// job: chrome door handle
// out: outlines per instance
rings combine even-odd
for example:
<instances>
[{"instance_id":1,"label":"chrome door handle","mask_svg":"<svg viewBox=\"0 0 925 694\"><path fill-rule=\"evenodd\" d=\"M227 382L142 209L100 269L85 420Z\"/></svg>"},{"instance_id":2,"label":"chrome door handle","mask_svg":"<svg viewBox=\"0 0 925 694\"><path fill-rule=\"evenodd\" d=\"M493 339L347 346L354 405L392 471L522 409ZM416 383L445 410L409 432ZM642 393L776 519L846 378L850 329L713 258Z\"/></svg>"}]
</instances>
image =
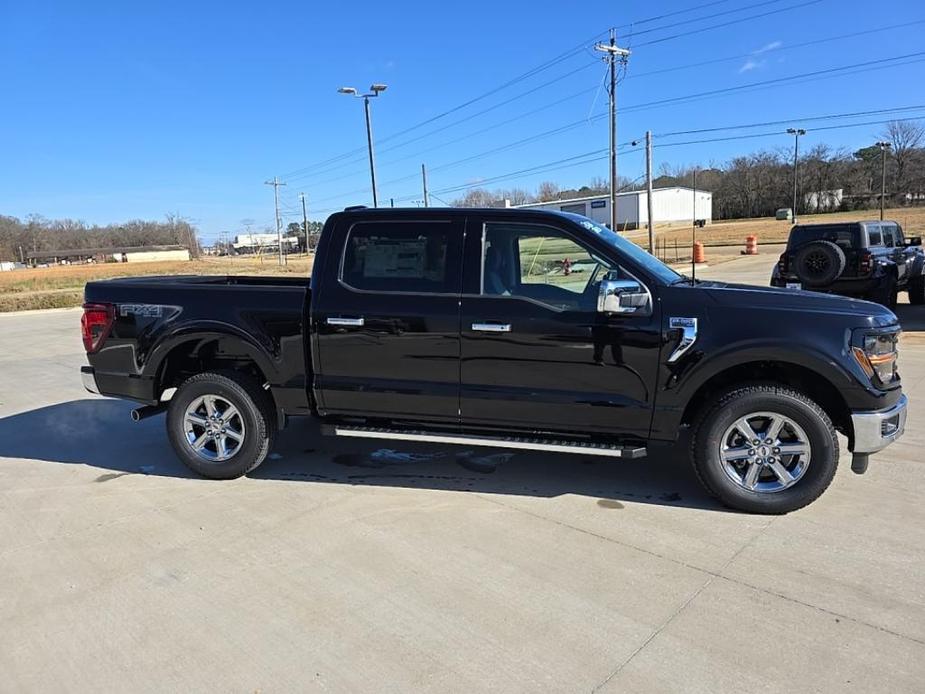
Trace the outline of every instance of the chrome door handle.
<instances>
[{"instance_id":1,"label":"chrome door handle","mask_svg":"<svg viewBox=\"0 0 925 694\"><path fill-rule=\"evenodd\" d=\"M332 317L328 317L325 322L329 325L339 326L360 327L364 326L364 318L352 318Z\"/></svg>"},{"instance_id":2,"label":"chrome door handle","mask_svg":"<svg viewBox=\"0 0 925 694\"><path fill-rule=\"evenodd\" d=\"M506 333L511 331L511 324L483 323L473 323L471 327L473 331L484 332Z\"/></svg>"}]
</instances>

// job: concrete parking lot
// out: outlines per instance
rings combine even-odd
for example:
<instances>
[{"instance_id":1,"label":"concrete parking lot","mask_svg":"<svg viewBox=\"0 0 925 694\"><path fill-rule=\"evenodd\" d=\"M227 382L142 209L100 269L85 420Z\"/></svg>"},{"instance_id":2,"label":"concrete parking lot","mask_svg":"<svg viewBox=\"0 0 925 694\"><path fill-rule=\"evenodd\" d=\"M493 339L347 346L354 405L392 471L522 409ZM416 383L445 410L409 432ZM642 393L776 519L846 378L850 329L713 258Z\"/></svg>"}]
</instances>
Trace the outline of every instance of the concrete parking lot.
<instances>
[{"instance_id":1,"label":"concrete parking lot","mask_svg":"<svg viewBox=\"0 0 925 694\"><path fill-rule=\"evenodd\" d=\"M78 331L79 310L0 316L0 691L490 691L519 692L922 691L925 677L925 311L904 305L898 311L906 329L900 365L912 405L905 438L875 459L864 477L851 474L846 450L832 488L812 506L784 517L752 516L725 511L699 490L682 447L630 462L528 453L496 458L496 469L445 448L348 443L322 438L310 422L297 422L281 436L275 455L248 478L219 483L195 478L172 456L160 416L135 424L129 419L130 404L89 395L81 389L77 368L85 361ZM776 256L760 255L701 270L698 276L765 283Z\"/></svg>"}]
</instances>

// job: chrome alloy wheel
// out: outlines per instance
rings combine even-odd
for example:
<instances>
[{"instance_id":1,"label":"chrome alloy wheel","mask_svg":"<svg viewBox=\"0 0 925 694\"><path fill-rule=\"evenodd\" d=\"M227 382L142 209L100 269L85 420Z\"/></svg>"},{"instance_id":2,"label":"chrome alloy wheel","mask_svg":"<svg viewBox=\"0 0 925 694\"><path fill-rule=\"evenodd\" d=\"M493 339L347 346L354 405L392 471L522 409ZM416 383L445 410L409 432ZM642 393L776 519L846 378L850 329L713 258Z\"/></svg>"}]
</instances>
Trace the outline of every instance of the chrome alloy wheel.
<instances>
[{"instance_id":1,"label":"chrome alloy wheel","mask_svg":"<svg viewBox=\"0 0 925 694\"><path fill-rule=\"evenodd\" d=\"M793 420L778 413L770 412L754 412L741 417L726 429L719 444L719 456L725 473L737 485L748 491L764 493L779 492L797 483L804 475L811 461L811 446L805 431Z\"/></svg>"},{"instance_id":2,"label":"chrome alloy wheel","mask_svg":"<svg viewBox=\"0 0 925 694\"><path fill-rule=\"evenodd\" d=\"M195 454L209 462L222 462L234 456L240 449L244 442L245 432L244 422L238 409L223 397L215 395L204 395L194 399L187 408L183 418L186 441Z\"/></svg>"}]
</instances>

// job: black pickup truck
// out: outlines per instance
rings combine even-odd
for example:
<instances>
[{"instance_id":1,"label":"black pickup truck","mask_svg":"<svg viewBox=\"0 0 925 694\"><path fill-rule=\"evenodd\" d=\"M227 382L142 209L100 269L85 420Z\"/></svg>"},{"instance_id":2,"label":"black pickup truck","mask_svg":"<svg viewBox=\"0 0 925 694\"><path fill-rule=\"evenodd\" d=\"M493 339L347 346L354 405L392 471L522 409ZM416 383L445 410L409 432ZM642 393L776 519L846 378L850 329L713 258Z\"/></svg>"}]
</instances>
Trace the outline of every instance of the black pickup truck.
<instances>
[{"instance_id":1,"label":"black pickup truck","mask_svg":"<svg viewBox=\"0 0 925 694\"><path fill-rule=\"evenodd\" d=\"M677 445L682 428L690 427L690 458L704 487L728 506L752 512L784 513L816 500L833 479L840 454L836 430L846 434L855 472L865 471L869 456L902 435L907 411L896 363L900 327L892 311L875 304L819 294L689 280L613 232L581 216L558 212L483 209L347 209L326 220L310 279L219 276L152 277L91 282L86 285L82 331L90 365L81 369L89 391L139 401L136 420L166 410L167 433L178 456L203 476L222 479L244 475L265 460L277 432L293 416L317 416L326 433L340 436L437 442L627 458L643 457L651 447Z\"/></svg>"}]
</instances>

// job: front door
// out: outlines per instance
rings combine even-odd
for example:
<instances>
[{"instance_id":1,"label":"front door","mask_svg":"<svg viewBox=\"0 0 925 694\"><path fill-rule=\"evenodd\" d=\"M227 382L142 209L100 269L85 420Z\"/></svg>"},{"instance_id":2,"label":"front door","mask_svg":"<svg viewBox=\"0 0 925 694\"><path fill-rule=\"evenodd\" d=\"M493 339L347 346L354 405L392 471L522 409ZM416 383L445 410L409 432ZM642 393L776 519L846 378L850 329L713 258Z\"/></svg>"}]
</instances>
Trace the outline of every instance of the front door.
<instances>
[{"instance_id":1,"label":"front door","mask_svg":"<svg viewBox=\"0 0 925 694\"><path fill-rule=\"evenodd\" d=\"M341 250L327 261L312 317L316 338L314 383L322 413L411 421L459 422L459 306L463 217L451 220L390 217L382 220L359 221L346 228L336 228L330 246Z\"/></svg>"},{"instance_id":2,"label":"front door","mask_svg":"<svg viewBox=\"0 0 925 694\"><path fill-rule=\"evenodd\" d=\"M652 302L637 314L604 314L597 311L598 290L601 279L634 279L617 262L588 247L573 230L540 224L513 223L488 216L470 219L466 255L466 277L480 276L480 287L468 286L461 300L461 417L464 425L483 427L500 426L552 432L594 432L619 436L647 438L652 414L660 340L659 308ZM472 262L481 264L477 274L468 269Z\"/></svg>"}]
</instances>

